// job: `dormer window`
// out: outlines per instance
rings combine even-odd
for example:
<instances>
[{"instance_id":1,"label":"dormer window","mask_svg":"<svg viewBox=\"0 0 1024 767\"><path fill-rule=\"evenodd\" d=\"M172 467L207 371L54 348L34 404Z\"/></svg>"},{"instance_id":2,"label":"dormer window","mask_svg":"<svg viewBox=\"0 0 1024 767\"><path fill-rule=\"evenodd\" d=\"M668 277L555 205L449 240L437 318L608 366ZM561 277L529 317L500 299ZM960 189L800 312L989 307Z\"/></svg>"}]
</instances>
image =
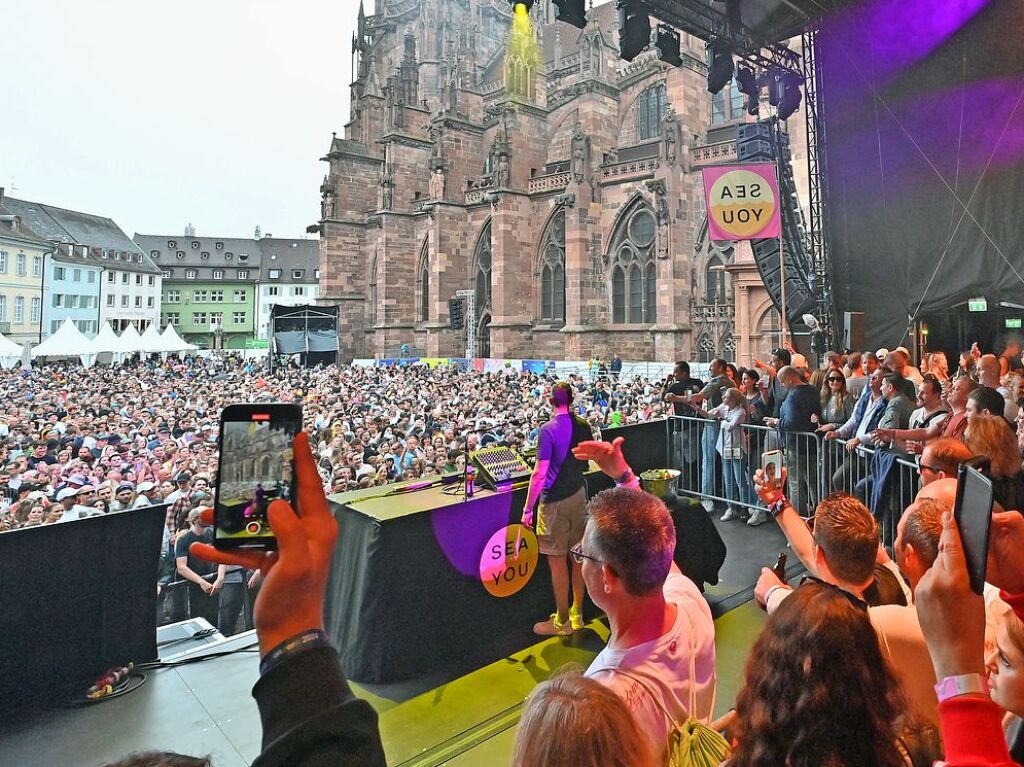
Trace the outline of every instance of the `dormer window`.
<instances>
[{"instance_id":1,"label":"dormer window","mask_svg":"<svg viewBox=\"0 0 1024 767\"><path fill-rule=\"evenodd\" d=\"M114 251L113 254L114 260L119 261L121 256L120 252Z\"/></svg>"},{"instance_id":2,"label":"dormer window","mask_svg":"<svg viewBox=\"0 0 1024 767\"><path fill-rule=\"evenodd\" d=\"M101 253L101 257L104 259L108 259L108 251L104 248Z\"/></svg>"},{"instance_id":3,"label":"dormer window","mask_svg":"<svg viewBox=\"0 0 1024 767\"><path fill-rule=\"evenodd\" d=\"M249 254L245 253L240 253L239 256L239 260L243 262L245 262L248 260Z\"/></svg>"},{"instance_id":4,"label":"dormer window","mask_svg":"<svg viewBox=\"0 0 1024 767\"><path fill-rule=\"evenodd\" d=\"M224 246L223 242L216 242L215 245L215 249L218 250L222 250Z\"/></svg>"},{"instance_id":5,"label":"dormer window","mask_svg":"<svg viewBox=\"0 0 1024 767\"><path fill-rule=\"evenodd\" d=\"M210 255L208 251L203 251L201 254L201 258L205 260L209 259Z\"/></svg>"},{"instance_id":6,"label":"dormer window","mask_svg":"<svg viewBox=\"0 0 1024 767\"><path fill-rule=\"evenodd\" d=\"M167 247L172 250L176 249L176 241L170 239L167 243Z\"/></svg>"},{"instance_id":7,"label":"dormer window","mask_svg":"<svg viewBox=\"0 0 1024 767\"><path fill-rule=\"evenodd\" d=\"M158 259L160 255L160 251L156 250L152 250L150 256L154 259Z\"/></svg>"},{"instance_id":8,"label":"dormer window","mask_svg":"<svg viewBox=\"0 0 1024 767\"><path fill-rule=\"evenodd\" d=\"M193 241L191 244L192 249L199 249L201 244L197 241Z\"/></svg>"},{"instance_id":9,"label":"dormer window","mask_svg":"<svg viewBox=\"0 0 1024 767\"><path fill-rule=\"evenodd\" d=\"M179 259L183 259L185 256L185 252L180 250L176 252L176 257Z\"/></svg>"}]
</instances>

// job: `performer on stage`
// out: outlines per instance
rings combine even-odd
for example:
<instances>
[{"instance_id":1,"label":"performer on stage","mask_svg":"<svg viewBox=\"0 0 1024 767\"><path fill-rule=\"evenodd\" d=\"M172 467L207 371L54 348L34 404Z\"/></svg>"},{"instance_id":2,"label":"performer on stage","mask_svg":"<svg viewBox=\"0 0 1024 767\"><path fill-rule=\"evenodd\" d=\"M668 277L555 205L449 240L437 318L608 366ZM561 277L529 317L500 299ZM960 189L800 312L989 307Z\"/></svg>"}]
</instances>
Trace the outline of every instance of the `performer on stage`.
<instances>
[{"instance_id":1,"label":"performer on stage","mask_svg":"<svg viewBox=\"0 0 1024 767\"><path fill-rule=\"evenodd\" d=\"M586 464L573 456L572 451L579 443L593 439L590 426L570 412L574 392L568 383L558 382L552 388L549 403L554 411L553 416L540 430L536 465L530 479L529 490L523 514L523 524L533 527L533 511L539 500L536 531L540 552L546 555L550 570L557 611L548 619L536 624L533 631L540 635L568 635L583 628L582 607L584 588L581 566L569 560L569 550L581 541L586 521L586 496L583 473ZM570 571L571 575L572 605L569 605Z\"/></svg>"}]
</instances>

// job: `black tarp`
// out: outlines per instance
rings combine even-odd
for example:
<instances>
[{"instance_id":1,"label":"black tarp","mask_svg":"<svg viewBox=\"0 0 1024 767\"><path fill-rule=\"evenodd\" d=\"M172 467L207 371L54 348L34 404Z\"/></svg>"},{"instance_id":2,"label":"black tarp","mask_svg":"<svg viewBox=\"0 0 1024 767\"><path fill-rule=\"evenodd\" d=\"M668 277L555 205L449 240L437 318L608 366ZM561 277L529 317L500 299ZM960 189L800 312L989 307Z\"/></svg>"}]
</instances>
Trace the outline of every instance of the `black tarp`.
<instances>
[{"instance_id":1,"label":"black tarp","mask_svg":"<svg viewBox=\"0 0 1024 767\"><path fill-rule=\"evenodd\" d=\"M1004 301L1024 302L1021 211L1024 207L1024 9L1022 0L962 0L949 4L920 0L876 0L826 19L819 38L829 209L829 237L838 310L867 312L868 347L909 345L906 333L912 317L953 309L973 296L987 296L990 303Z\"/></svg>"}]
</instances>

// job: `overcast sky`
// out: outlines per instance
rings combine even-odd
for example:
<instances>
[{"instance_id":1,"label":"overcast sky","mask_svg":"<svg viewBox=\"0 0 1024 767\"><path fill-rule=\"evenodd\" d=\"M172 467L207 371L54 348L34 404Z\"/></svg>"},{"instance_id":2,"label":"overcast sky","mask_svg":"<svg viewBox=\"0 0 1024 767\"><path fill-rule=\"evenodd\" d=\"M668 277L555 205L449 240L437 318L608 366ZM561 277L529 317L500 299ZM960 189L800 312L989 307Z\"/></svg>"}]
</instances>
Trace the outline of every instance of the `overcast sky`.
<instances>
[{"instance_id":1,"label":"overcast sky","mask_svg":"<svg viewBox=\"0 0 1024 767\"><path fill-rule=\"evenodd\" d=\"M299 237L319 216L319 185L327 166L318 159L326 153L332 129L342 133L348 110L351 38L359 0L176 0L172 3L124 0L12 0L2 11L4 75L0 93L0 180L9 195L112 217L128 233L179 233L190 221L201 235L251 236L256 225L278 237Z\"/></svg>"}]
</instances>

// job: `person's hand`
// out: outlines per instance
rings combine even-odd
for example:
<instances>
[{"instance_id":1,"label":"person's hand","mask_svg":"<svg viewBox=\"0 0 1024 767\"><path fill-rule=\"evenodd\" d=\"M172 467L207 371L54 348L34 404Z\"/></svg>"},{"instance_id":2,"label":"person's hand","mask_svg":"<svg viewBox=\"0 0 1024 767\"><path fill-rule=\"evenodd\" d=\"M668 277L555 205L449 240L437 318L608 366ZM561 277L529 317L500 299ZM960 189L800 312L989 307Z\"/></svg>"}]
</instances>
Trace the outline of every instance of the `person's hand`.
<instances>
[{"instance_id":1,"label":"person's hand","mask_svg":"<svg viewBox=\"0 0 1024 767\"><path fill-rule=\"evenodd\" d=\"M780 477L769 479L764 469L757 469L753 476L753 480L754 486L759 498L767 504L777 501L782 492L782 488L787 487L788 470L784 467L780 467Z\"/></svg>"},{"instance_id":2,"label":"person's hand","mask_svg":"<svg viewBox=\"0 0 1024 767\"><path fill-rule=\"evenodd\" d=\"M905 450L908 454L919 455L923 453L923 442L910 440L904 443Z\"/></svg>"},{"instance_id":3,"label":"person's hand","mask_svg":"<svg viewBox=\"0 0 1024 767\"><path fill-rule=\"evenodd\" d=\"M205 580L200 580L199 585L203 592L208 595L212 595L214 592L214 584L210 582Z\"/></svg>"},{"instance_id":4,"label":"person's hand","mask_svg":"<svg viewBox=\"0 0 1024 767\"><path fill-rule=\"evenodd\" d=\"M774 428L778 426L779 420L780 419L776 418L769 417L764 419L764 423L768 426Z\"/></svg>"},{"instance_id":5,"label":"person's hand","mask_svg":"<svg viewBox=\"0 0 1024 767\"><path fill-rule=\"evenodd\" d=\"M812 413L810 417L811 422L815 424L821 423L820 422L820 418L817 413Z\"/></svg>"},{"instance_id":6,"label":"person's hand","mask_svg":"<svg viewBox=\"0 0 1024 767\"><path fill-rule=\"evenodd\" d=\"M755 586L755 598L759 605L766 608L768 592L774 587L778 586L786 588L791 588L786 584L768 567L763 567L761 573Z\"/></svg>"},{"instance_id":7,"label":"person's hand","mask_svg":"<svg viewBox=\"0 0 1024 767\"><path fill-rule=\"evenodd\" d=\"M338 526L329 509L306 433L300 431L293 443L297 484L297 510L281 499L274 500L268 508L268 520L278 542L278 551L271 552L219 551L209 544L193 543L190 550L193 555L211 562L242 565L247 568L261 571L264 583L255 604L254 620L263 656L285 640L310 629L323 629L323 601ZM213 511L208 509L203 512L204 523L213 524Z\"/></svg>"},{"instance_id":8,"label":"person's hand","mask_svg":"<svg viewBox=\"0 0 1024 767\"><path fill-rule=\"evenodd\" d=\"M860 438L854 437L846 443L845 448L848 452L853 453L856 449L861 443Z\"/></svg>"},{"instance_id":9,"label":"person's hand","mask_svg":"<svg viewBox=\"0 0 1024 767\"><path fill-rule=\"evenodd\" d=\"M249 577L247 585L249 589L255 588L255 586L259 584L262 578L262 570L257 569L252 572L250 577Z\"/></svg>"},{"instance_id":10,"label":"person's hand","mask_svg":"<svg viewBox=\"0 0 1024 767\"><path fill-rule=\"evenodd\" d=\"M830 430L824 433L824 440L831 441L839 438L839 433L834 430Z\"/></svg>"},{"instance_id":11,"label":"person's hand","mask_svg":"<svg viewBox=\"0 0 1024 767\"><path fill-rule=\"evenodd\" d=\"M1020 556L1024 549L1024 516L1018 511L994 511L991 524L986 578L988 582L1010 594L1024 594L1024 557Z\"/></svg>"},{"instance_id":12,"label":"person's hand","mask_svg":"<svg viewBox=\"0 0 1024 767\"><path fill-rule=\"evenodd\" d=\"M528 527L533 527L534 518L533 517L533 510L524 508L522 516L522 524Z\"/></svg>"},{"instance_id":13,"label":"person's hand","mask_svg":"<svg viewBox=\"0 0 1024 767\"><path fill-rule=\"evenodd\" d=\"M916 609L938 679L956 675L984 672L984 659L985 611L983 599L971 590L967 568L959 532L951 512L944 512L938 555L933 565L922 577L915 592Z\"/></svg>"},{"instance_id":14,"label":"person's hand","mask_svg":"<svg viewBox=\"0 0 1024 767\"><path fill-rule=\"evenodd\" d=\"M591 441L583 441L573 449L573 455L580 461L594 461L603 472L610 477L617 479L626 473L630 468L622 453L623 437L617 437L613 442Z\"/></svg>"},{"instance_id":15,"label":"person's hand","mask_svg":"<svg viewBox=\"0 0 1024 767\"><path fill-rule=\"evenodd\" d=\"M831 423L825 423L827 424L822 424L815 430L820 433L827 434L835 430L837 424Z\"/></svg>"},{"instance_id":16,"label":"person's hand","mask_svg":"<svg viewBox=\"0 0 1024 767\"><path fill-rule=\"evenodd\" d=\"M212 594L216 594L220 592L223 586L224 580L218 576L211 585L211 589L208 593Z\"/></svg>"}]
</instances>

